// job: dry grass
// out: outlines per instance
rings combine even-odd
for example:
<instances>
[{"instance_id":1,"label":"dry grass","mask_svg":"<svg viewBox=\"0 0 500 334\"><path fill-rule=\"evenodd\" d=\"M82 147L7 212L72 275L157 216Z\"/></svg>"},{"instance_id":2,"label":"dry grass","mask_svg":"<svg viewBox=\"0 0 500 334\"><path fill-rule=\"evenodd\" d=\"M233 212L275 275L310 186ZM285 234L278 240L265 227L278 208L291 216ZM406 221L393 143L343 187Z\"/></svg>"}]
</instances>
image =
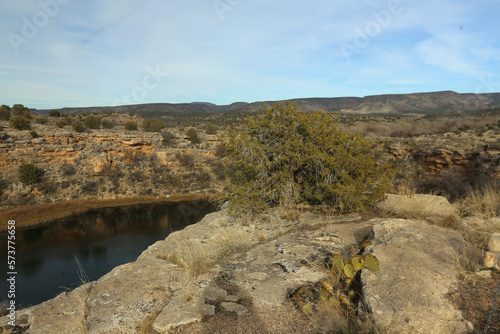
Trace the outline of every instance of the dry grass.
<instances>
[{"instance_id":1,"label":"dry grass","mask_svg":"<svg viewBox=\"0 0 500 334\"><path fill-rule=\"evenodd\" d=\"M462 212L466 215L471 215L483 219L489 219L500 216L500 185L496 184L491 184L481 189L470 190L466 198L459 202L460 210Z\"/></svg>"},{"instance_id":2,"label":"dry grass","mask_svg":"<svg viewBox=\"0 0 500 334\"><path fill-rule=\"evenodd\" d=\"M169 262L186 268L189 274L190 278L194 278L206 272L219 261L223 260L245 251L250 247L252 239L250 233L245 231L239 227L226 229L217 233L218 240L216 245L210 244L201 244L197 241L194 242L182 239L173 241L175 251L169 254L166 258Z\"/></svg>"}]
</instances>

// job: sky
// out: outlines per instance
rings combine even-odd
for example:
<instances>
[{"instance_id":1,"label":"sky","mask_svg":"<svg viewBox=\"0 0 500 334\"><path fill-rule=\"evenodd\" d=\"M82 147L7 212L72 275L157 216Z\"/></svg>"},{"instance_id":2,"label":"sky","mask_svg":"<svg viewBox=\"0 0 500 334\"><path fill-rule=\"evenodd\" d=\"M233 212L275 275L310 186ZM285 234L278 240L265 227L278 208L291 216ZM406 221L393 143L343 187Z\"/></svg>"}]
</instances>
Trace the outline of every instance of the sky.
<instances>
[{"instance_id":1,"label":"sky","mask_svg":"<svg viewBox=\"0 0 500 334\"><path fill-rule=\"evenodd\" d=\"M262 0L117 0L19 0L0 2L0 105L20 103L31 108L45 109L71 107L109 106L148 103L172 103L205 102L220 104L312 97L333 97L378 95L451 90L461 93L483 93L500 92L500 0L459 1L453 0L430 1L394 0L385 1L363 0L266 1Z\"/></svg>"}]
</instances>

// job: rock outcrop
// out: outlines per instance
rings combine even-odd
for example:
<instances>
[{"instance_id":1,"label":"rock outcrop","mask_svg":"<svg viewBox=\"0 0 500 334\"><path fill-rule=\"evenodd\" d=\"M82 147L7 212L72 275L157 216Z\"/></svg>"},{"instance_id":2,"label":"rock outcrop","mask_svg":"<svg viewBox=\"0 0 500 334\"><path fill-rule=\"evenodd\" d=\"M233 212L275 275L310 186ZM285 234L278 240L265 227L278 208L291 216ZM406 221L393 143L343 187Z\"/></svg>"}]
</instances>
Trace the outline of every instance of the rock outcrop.
<instances>
[{"instance_id":1,"label":"rock outcrop","mask_svg":"<svg viewBox=\"0 0 500 334\"><path fill-rule=\"evenodd\" d=\"M375 254L381 263L379 272L363 271L361 275L363 287L363 296L365 304L372 313L376 324L391 333L465 333L473 331L471 324L463 320L461 313L452 306L446 298L453 285L458 282L457 271L458 254L462 253L466 245L462 237L456 232L417 221L396 219L382 221L373 226L371 237L373 245L364 251Z\"/></svg>"},{"instance_id":2,"label":"rock outcrop","mask_svg":"<svg viewBox=\"0 0 500 334\"><path fill-rule=\"evenodd\" d=\"M18 312L17 333L77 333L85 330L89 333L140 333L145 332L166 333L175 328L184 328L186 332L228 332L227 324L244 319L251 324L237 333L291 332L315 334L318 330L303 313L293 307L287 296L291 290L308 282L316 282L329 278L324 262L336 252L350 255L367 236L371 235L374 244L366 251L372 252L380 259L380 272L362 272L363 296L378 328L389 325L388 330L400 333L467 333L470 327L445 299L445 295L456 280L457 272L453 254L466 245L457 233L416 221L392 219L374 219L364 222L359 215L331 217L305 212L297 222L282 220L275 212L240 221L229 218L223 211L207 215L201 222L174 233L150 246L136 261L119 266L103 277L39 305ZM220 319L219 330L202 330L212 319ZM3 333L14 333L5 316L0 322Z\"/></svg>"}]
</instances>

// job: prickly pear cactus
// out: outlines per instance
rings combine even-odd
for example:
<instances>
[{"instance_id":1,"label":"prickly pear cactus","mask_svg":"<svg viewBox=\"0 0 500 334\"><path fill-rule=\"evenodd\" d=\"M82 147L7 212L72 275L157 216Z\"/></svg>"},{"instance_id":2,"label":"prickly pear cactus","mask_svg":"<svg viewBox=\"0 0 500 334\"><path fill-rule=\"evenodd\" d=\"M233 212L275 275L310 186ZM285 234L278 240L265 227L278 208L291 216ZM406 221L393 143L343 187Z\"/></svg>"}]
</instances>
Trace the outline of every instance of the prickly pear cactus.
<instances>
[{"instance_id":1,"label":"prickly pear cactus","mask_svg":"<svg viewBox=\"0 0 500 334\"><path fill-rule=\"evenodd\" d=\"M332 263L333 267L339 271L340 273L344 268L344 263L341 255L339 254L334 254L332 258Z\"/></svg>"},{"instance_id":2,"label":"prickly pear cactus","mask_svg":"<svg viewBox=\"0 0 500 334\"><path fill-rule=\"evenodd\" d=\"M353 279L356 273L356 272L352 264L348 264L344 266L344 273L348 279Z\"/></svg>"},{"instance_id":3,"label":"prickly pear cactus","mask_svg":"<svg viewBox=\"0 0 500 334\"><path fill-rule=\"evenodd\" d=\"M355 271L357 271L361 270L364 266L364 260L361 256L357 255L351 259L351 263L354 268Z\"/></svg>"},{"instance_id":4,"label":"prickly pear cactus","mask_svg":"<svg viewBox=\"0 0 500 334\"><path fill-rule=\"evenodd\" d=\"M370 253L365 256L365 262L364 264L365 268L366 268L373 271L378 271L379 269L379 262L375 255L374 255Z\"/></svg>"},{"instance_id":5,"label":"prickly pear cactus","mask_svg":"<svg viewBox=\"0 0 500 334\"><path fill-rule=\"evenodd\" d=\"M364 248L369 246L373 244L372 243L370 240L366 240L364 241L363 241L360 247L360 248Z\"/></svg>"},{"instance_id":6,"label":"prickly pear cactus","mask_svg":"<svg viewBox=\"0 0 500 334\"><path fill-rule=\"evenodd\" d=\"M321 284L322 288L328 292L329 294L333 295L334 293L333 288L328 282L324 281L322 281Z\"/></svg>"}]
</instances>

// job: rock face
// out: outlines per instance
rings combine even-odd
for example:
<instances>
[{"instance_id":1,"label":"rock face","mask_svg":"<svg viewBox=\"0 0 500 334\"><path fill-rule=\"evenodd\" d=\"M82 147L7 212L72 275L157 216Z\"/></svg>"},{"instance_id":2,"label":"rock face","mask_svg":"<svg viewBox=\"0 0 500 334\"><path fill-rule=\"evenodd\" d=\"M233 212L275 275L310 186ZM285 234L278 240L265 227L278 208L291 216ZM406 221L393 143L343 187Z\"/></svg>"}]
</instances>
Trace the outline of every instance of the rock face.
<instances>
[{"instance_id":1,"label":"rock face","mask_svg":"<svg viewBox=\"0 0 500 334\"><path fill-rule=\"evenodd\" d=\"M337 251L348 255L371 233L373 244L369 250L380 259L380 272L362 271L364 299L378 326L389 325L389 330L401 333L465 333L470 329L459 313L443 297L456 279L457 270L454 264L453 249L458 249L465 244L456 233L416 221L375 219L364 222L359 215L342 216L333 218L311 213L303 213L298 221L291 222L282 219L274 212L257 216L250 221L230 219L223 211L207 215L201 222L174 233L150 246L136 261L119 266L103 277L39 305L18 312L16 333L70 334L83 332L94 333L167 333L178 326L194 334L197 324L203 333L225 333L230 330L223 325L235 319L246 319L257 327L251 330L244 326L238 333L263 333L267 332L298 333L318 333L317 329L308 317L293 307L287 296L290 291L306 283L327 279L329 274L324 265L325 261ZM7 325L8 317L0 318L0 333L15 333L14 329ZM213 318L222 320L217 331L204 328L203 324Z\"/></svg>"},{"instance_id":2,"label":"rock face","mask_svg":"<svg viewBox=\"0 0 500 334\"><path fill-rule=\"evenodd\" d=\"M76 133L68 129L60 129L54 126L32 125L40 137L32 138L28 131L18 131L5 126L6 122L0 120L0 129L5 129L5 135L0 137L0 201L2 205L13 206L95 198L107 199L142 196L166 196L179 193L214 192L222 186L220 181L224 176L224 168L219 167L216 174L213 169L217 162L214 153L216 145L216 135L199 134L202 144L191 144L183 132L172 129L170 133L177 138L166 142L160 133L137 131L126 131L122 129L101 129L90 132ZM43 176L40 183L33 185L24 185L19 182L18 173L19 165L32 163L42 171Z\"/></svg>"},{"instance_id":3,"label":"rock face","mask_svg":"<svg viewBox=\"0 0 500 334\"><path fill-rule=\"evenodd\" d=\"M375 254L381 263L379 272L363 271L361 275L364 301L368 308L373 314L376 324L392 333L465 333L473 331L471 325L462 319L461 314L446 300L446 296L453 284L457 282L456 254L464 248L466 244L458 233L421 222L401 219L393 219L380 222L374 226L372 232L373 245L365 251Z\"/></svg>"}]
</instances>

